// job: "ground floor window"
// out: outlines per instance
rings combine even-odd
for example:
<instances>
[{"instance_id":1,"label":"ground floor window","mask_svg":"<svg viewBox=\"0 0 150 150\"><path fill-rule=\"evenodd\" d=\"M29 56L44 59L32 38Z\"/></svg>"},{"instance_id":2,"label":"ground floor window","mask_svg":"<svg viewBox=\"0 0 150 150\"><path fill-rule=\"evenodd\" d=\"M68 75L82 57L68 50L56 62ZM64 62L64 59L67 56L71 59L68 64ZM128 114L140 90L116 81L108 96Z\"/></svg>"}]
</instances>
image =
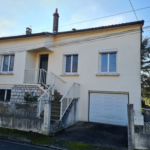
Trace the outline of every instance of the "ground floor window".
<instances>
[{"instance_id":1,"label":"ground floor window","mask_svg":"<svg viewBox=\"0 0 150 150\"><path fill-rule=\"evenodd\" d=\"M0 89L0 101L4 101L5 100L9 101L10 99L11 94L11 90L9 89Z\"/></svg>"}]
</instances>

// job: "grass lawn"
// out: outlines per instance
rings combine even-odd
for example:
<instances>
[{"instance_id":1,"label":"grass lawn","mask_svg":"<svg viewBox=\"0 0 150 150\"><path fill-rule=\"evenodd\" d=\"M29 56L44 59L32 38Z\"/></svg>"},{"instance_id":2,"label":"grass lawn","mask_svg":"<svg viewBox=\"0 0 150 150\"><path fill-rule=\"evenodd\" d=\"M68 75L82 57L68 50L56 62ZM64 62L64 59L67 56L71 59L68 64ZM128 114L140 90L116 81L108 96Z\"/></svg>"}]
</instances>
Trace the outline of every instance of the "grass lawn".
<instances>
[{"instance_id":1,"label":"grass lawn","mask_svg":"<svg viewBox=\"0 0 150 150\"><path fill-rule=\"evenodd\" d=\"M23 137L27 139L32 141L33 144L44 145L50 146L54 146L64 148L71 150L113 150L111 149L105 148L91 145L83 143L76 142L63 140L59 140L56 138L50 137L36 133L31 132L27 132L16 130L8 129L4 128L0 128L0 134L5 135L9 135L19 137Z\"/></svg>"}]
</instances>

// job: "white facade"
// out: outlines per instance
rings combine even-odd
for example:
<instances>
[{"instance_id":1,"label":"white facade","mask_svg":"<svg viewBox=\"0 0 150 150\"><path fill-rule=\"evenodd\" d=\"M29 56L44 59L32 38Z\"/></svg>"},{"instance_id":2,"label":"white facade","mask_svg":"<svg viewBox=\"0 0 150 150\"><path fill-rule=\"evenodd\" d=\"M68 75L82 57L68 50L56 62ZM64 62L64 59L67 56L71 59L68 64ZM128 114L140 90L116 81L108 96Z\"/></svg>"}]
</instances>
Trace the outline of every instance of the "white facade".
<instances>
[{"instance_id":1,"label":"white facade","mask_svg":"<svg viewBox=\"0 0 150 150\"><path fill-rule=\"evenodd\" d=\"M63 34L59 34L55 36L51 35L40 36L27 38L22 38L7 40L0 40L0 51L1 57L8 49L8 52L13 51L15 52L15 56L14 69L13 74L6 74L0 73L0 87L10 87L16 84L24 84L24 71L27 69L38 69L40 62L40 54L48 54L48 72L52 71L53 72L64 80L66 86L59 87L61 94L64 94L73 82L80 83L79 115L79 121L89 121L89 105L90 93L106 93L127 94L129 103L134 105L134 110L137 115L141 115L141 83L140 68L141 70L140 61L141 35L141 25L133 25L129 26L91 31L84 32ZM101 53L109 53L112 49L116 54L116 73L101 73ZM77 73L68 74L64 73L64 57L69 54L74 56L74 54L78 55L78 69Z\"/></svg>"}]
</instances>

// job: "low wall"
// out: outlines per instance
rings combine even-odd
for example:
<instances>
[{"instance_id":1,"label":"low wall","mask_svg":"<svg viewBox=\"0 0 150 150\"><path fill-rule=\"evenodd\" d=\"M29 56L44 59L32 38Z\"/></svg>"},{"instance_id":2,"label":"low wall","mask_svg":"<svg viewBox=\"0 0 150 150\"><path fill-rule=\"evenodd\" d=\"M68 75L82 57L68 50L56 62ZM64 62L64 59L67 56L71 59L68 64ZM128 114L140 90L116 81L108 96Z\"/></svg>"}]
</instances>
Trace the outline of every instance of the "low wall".
<instances>
[{"instance_id":1,"label":"low wall","mask_svg":"<svg viewBox=\"0 0 150 150\"><path fill-rule=\"evenodd\" d=\"M150 149L150 134L136 133L135 134L135 149Z\"/></svg>"},{"instance_id":2,"label":"low wall","mask_svg":"<svg viewBox=\"0 0 150 150\"><path fill-rule=\"evenodd\" d=\"M45 100L44 109L44 119L32 118L23 118L25 116L22 116L22 118L17 117L14 116L14 115L10 117L11 116L0 116L0 127L12 129L15 129L25 131L30 131L46 135L50 135L50 118L51 106L51 102L47 100Z\"/></svg>"},{"instance_id":3,"label":"low wall","mask_svg":"<svg viewBox=\"0 0 150 150\"><path fill-rule=\"evenodd\" d=\"M62 120L61 126L65 128L66 128L71 125L72 125L78 121L79 121L78 114L78 100L74 100L69 108L65 114L65 115Z\"/></svg>"},{"instance_id":4,"label":"low wall","mask_svg":"<svg viewBox=\"0 0 150 150\"><path fill-rule=\"evenodd\" d=\"M43 119L28 119L18 118L4 117L0 117L0 127L12 129L15 129L25 131L30 131L39 133L43 133L44 132L43 123Z\"/></svg>"}]
</instances>

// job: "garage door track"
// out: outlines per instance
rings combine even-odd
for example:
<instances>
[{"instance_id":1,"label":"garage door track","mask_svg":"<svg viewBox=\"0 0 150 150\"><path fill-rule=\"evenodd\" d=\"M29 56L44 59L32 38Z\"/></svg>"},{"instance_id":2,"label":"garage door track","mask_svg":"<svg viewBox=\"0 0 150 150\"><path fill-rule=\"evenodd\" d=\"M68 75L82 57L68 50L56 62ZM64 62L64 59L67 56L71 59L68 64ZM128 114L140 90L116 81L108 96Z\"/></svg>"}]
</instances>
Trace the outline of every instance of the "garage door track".
<instances>
[{"instance_id":1,"label":"garage door track","mask_svg":"<svg viewBox=\"0 0 150 150\"><path fill-rule=\"evenodd\" d=\"M90 144L103 147L117 149L122 150L126 150L127 148L128 143L127 142L127 127L110 125L96 123L86 122L79 122L67 128L65 132L62 134L57 136L56 138L64 140L74 141L79 142Z\"/></svg>"}]
</instances>

